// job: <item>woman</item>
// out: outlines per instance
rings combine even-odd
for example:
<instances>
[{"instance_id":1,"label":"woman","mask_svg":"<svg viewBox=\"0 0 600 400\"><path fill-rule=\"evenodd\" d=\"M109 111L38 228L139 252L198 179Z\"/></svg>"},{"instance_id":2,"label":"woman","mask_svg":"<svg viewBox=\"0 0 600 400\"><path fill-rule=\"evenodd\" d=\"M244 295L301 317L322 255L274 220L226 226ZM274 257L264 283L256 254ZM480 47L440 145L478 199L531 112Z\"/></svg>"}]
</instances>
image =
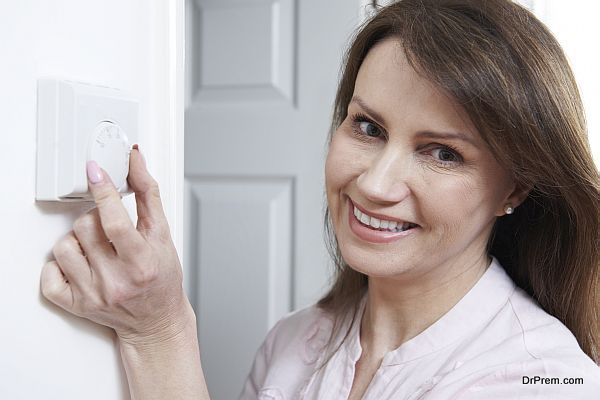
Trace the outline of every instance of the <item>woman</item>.
<instances>
[{"instance_id":1,"label":"woman","mask_svg":"<svg viewBox=\"0 0 600 400\"><path fill-rule=\"evenodd\" d=\"M327 211L325 220L337 269L332 289L317 304L286 316L275 325L259 350L241 397L245 399L507 399L593 399L600 390L598 304L599 227L599 178L586 140L585 123L576 85L562 51L547 29L525 10L507 0L403 0L381 10L357 34L350 49L336 99L326 170ZM155 182L148 174L138 152L132 152L129 181L136 192L139 217L137 231L130 223L115 191L94 162L88 166L88 180L99 208L75 222L74 231L55 247L56 261L46 265L42 274L43 295L69 311L116 329L133 398L208 398L198 355L194 315L182 290L179 263L169 237Z\"/></svg>"}]
</instances>

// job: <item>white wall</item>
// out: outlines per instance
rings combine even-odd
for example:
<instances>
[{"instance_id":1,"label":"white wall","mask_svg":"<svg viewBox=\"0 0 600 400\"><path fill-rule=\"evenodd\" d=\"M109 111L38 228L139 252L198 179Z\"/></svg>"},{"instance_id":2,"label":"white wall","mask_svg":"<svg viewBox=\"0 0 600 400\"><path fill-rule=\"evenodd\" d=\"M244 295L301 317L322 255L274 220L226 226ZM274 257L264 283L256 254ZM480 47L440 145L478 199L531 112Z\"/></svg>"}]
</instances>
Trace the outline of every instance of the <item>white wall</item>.
<instances>
[{"instance_id":1,"label":"white wall","mask_svg":"<svg viewBox=\"0 0 600 400\"><path fill-rule=\"evenodd\" d=\"M596 164L600 169L600 75L598 71L598 64L600 60L600 54L598 50L598 41L600 37L600 24L598 20L600 13L600 3L584 0L557 1L548 1L547 10L547 24L554 33L568 56L578 82L586 111L586 115L588 122L589 136Z\"/></svg>"},{"instance_id":2,"label":"white wall","mask_svg":"<svg viewBox=\"0 0 600 400\"><path fill-rule=\"evenodd\" d=\"M129 396L111 331L63 312L43 299L39 291L40 268L50 259L52 246L72 228L72 222L90 206L74 203L57 204L35 203L36 121L36 80L43 76L54 76L120 88L140 100L140 147L160 184L173 236L180 251L182 241L183 161L182 113L179 96L182 86L182 28L178 24L182 19L182 0L114 0L92 1L62 0L21 0L2 2L0 14L0 89L0 113L3 124L1 135L0 160L1 193L0 198L0 315L2 319L0 333L0 399L121 399ZM131 215L135 217L135 203L132 195L123 200Z\"/></svg>"},{"instance_id":3,"label":"white wall","mask_svg":"<svg viewBox=\"0 0 600 400\"><path fill-rule=\"evenodd\" d=\"M596 165L600 168L600 75L597 67L600 60L600 54L598 50L598 41L600 37L600 24L598 20L600 13L600 3L587 0L528 0L521 3L530 3L536 13L546 24L551 30L563 48L570 62L579 86L585 109L588 123L588 133Z\"/></svg>"}]
</instances>

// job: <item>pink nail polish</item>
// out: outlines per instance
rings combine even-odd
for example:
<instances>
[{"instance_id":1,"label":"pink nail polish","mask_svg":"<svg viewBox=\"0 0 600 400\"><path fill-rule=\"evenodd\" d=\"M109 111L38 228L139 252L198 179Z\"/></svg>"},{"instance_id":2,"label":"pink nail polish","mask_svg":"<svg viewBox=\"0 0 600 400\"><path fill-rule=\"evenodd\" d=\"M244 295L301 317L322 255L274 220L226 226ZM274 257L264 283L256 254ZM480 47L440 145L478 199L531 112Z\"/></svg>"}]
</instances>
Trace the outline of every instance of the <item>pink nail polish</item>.
<instances>
[{"instance_id":1,"label":"pink nail polish","mask_svg":"<svg viewBox=\"0 0 600 400\"><path fill-rule=\"evenodd\" d=\"M95 161L91 160L92 161L88 161L86 165L87 169L87 175L90 182L94 184L100 183L102 181L103 177L101 169Z\"/></svg>"},{"instance_id":2,"label":"pink nail polish","mask_svg":"<svg viewBox=\"0 0 600 400\"><path fill-rule=\"evenodd\" d=\"M142 160L144 164L144 166L146 166L146 162L145 158L139 149L139 145L134 143L133 148L136 149L141 157Z\"/></svg>"}]
</instances>

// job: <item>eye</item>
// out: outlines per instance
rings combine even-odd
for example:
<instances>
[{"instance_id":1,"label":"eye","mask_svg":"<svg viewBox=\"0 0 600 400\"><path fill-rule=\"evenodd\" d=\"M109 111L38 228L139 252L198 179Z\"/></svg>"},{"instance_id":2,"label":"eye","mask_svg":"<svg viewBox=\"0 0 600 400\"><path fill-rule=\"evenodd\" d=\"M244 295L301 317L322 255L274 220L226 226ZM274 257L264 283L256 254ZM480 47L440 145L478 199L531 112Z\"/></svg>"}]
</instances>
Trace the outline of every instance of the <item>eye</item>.
<instances>
[{"instance_id":1,"label":"eye","mask_svg":"<svg viewBox=\"0 0 600 400\"><path fill-rule=\"evenodd\" d=\"M432 156L442 164L448 164L453 163L460 162L462 159L458 152L447 146L442 146L437 148L436 148L431 151Z\"/></svg>"},{"instance_id":2,"label":"eye","mask_svg":"<svg viewBox=\"0 0 600 400\"><path fill-rule=\"evenodd\" d=\"M378 124L377 124L365 115L360 113L355 115L351 117L352 126L352 130L355 136L362 141L368 142L380 137L385 137L385 133L383 129L380 128Z\"/></svg>"},{"instance_id":3,"label":"eye","mask_svg":"<svg viewBox=\"0 0 600 400\"><path fill-rule=\"evenodd\" d=\"M382 134L380 130L377 126L372 123L367 121L364 121L359 123L359 128L362 132L371 137L378 137Z\"/></svg>"}]
</instances>

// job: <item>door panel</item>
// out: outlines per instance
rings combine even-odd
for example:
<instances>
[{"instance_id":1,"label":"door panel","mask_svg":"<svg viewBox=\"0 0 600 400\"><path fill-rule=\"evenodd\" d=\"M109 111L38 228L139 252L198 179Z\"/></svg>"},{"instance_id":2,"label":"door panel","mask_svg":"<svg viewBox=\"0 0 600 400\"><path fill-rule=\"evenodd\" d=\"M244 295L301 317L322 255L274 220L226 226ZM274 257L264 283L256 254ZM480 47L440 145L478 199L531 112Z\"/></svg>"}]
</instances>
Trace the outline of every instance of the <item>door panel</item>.
<instances>
[{"instance_id":1,"label":"door panel","mask_svg":"<svg viewBox=\"0 0 600 400\"><path fill-rule=\"evenodd\" d=\"M216 399L237 399L255 354L270 327L287 312L314 303L326 288L329 263L323 240L324 172L325 146L342 54L347 40L359 18L360 1L227 0L213 1L198 0L188 3L188 51L185 165L188 219L187 258L188 289L197 312L203 365L211 394Z\"/></svg>"}]
</instances>

